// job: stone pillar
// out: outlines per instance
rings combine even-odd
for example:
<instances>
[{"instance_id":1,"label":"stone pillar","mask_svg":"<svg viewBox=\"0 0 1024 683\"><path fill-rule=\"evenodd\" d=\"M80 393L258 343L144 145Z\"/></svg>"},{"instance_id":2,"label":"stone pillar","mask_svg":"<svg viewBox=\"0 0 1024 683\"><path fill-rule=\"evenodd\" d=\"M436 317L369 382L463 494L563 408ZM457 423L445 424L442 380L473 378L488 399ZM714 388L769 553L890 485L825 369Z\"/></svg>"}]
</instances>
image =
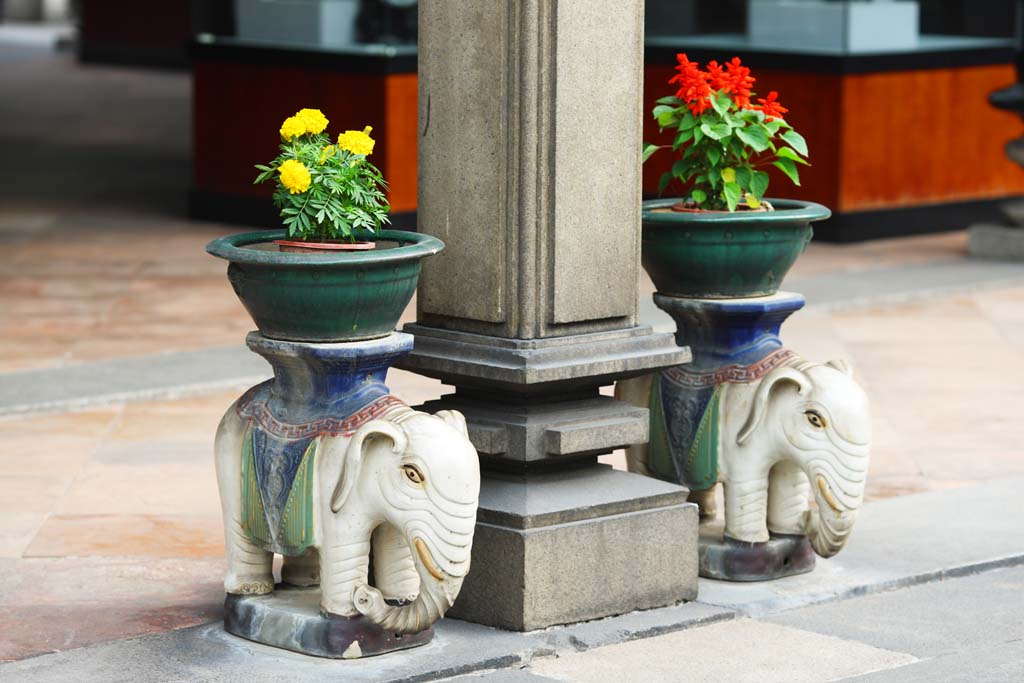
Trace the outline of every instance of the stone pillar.
<instances>
[{"instance_id":1,"label":"stone pillar","mask_svg":"<svg viewBox=\"0 0 1024 683\"><path fill-rule=\"evenodd\" d=\"M419 231L444 239L447 251L424 265L418 296L418 322L404 328L415 336L415 350L398 365L455 386L455 392L429 404L426 409L456 408L465 414L484 469L472 570L450 615L504 628L527 630L669 604L696 596L696 513L683 488L598 465L595 456L647 440L648 412L599 394L600 386L689 360L689 350L677 347L671 336L637 325L639 263L643 0L433 0L419 4Z\"/></svg>"}]
</instances>

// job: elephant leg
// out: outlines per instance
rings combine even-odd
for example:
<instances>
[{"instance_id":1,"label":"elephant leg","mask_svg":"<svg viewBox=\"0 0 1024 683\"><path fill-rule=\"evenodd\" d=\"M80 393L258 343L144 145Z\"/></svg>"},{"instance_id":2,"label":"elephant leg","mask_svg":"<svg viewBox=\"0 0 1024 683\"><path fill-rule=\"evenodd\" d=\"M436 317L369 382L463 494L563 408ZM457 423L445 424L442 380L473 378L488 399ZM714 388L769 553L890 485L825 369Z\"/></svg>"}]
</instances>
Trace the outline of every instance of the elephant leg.
<instances>
[{"instance_id":1,"label":"elephant leg","mask_svg":"<svg viewBox=\"0 0 1024 683\"><path fill-rule=\"evenodd\" d=\"M224 582L225 592L233 594L264 594L272 592L274 584L272 572L273 553L264 550L249 539L242 527L242 485L241 464L243 448L243 441L247 426L246 422L240 418L233 404L220 423L215 442L215 465L222 507L227 563L227 571Z\"/></svg>"},{"instance_id":2,"label":"elephant leg","mask_svg":"<svg viewBox=\"0 0 1024 683\"><path fill-rule=\"evenodd\" d=\"M320 581L320 560L319 555L315 549L311 548L299 556L284 557L282 567L282 581L290 585L303 587L316 586Z\"/></svg>"},{"instance_id":3,"label":"elephant leg","mask_svg":"<svg viewBox=\"0 0 1024 683\"><path fill-rule=\"evenodd\" d=\"M646 375L617 382L615 386L615 398L638 407L649 408L649 396L654 375ZM648 445L644 443L625 448L628 471L646 476L652 476L647 464L648 454Z\"/></svg>"},{"instance_id":4,"label":"elephant leg","mask_svg":"<svg viewBox=\"0 0 1024 683\"><path fill-rule=\"evenodd\" d=\"M809 506L810 484L805 474L795 462L784 461L775 465L769 475L767 523L770 531L785 534L804 534L804 515Z\"/></svg>"},{"instance_id":5,"label":"elephant leg","mask_svg":"<svg viewBox=\"0 0 1024 683\"><path fill-rule=\"evenodd\" d=\"M748 542L765 542L769 540L769 536L766 522L768 491L768 479L766 478L741 481L732 480L723 482L725 496L725 535L733 539Z\"/></svg>"},{"instance_id":6,"label":"elephant leg","mask_svg":"<svg viewBox=\"0 0 1024 683\"><path fill-rule=\"evenodd\" d=\"M705 490L691 490L687 498L688 502L692 502L697 504L699 508L699 517L701 523L709 522L715 519L717 515L716 486L710 488Z\"/></svg>"},{"instance_id":7,"label":"elephant leg","mask_svg":"<svg viewBox=\"0 0 1024 683\"><path fill-rule=\"evenodd\" d=\"M371 546L370 541L370 529L356 533L340 533L328 529L319 552L320 560L321 612L349 617L359 614L352 599L355 588L368 584L369 555Z\"/></svg>"},{"instance_id":8,"label":"elephant leg","mask_svg":"<svg viewBox=\"0 0 1024 683\"><path fill-rule=\"evenodd\" d=\"M413 601L419 591L419 578L408 543L397 528L385 522L375 530L372 538L374 575L376 587L387 600Z\"/></svg>"}]
</instances>

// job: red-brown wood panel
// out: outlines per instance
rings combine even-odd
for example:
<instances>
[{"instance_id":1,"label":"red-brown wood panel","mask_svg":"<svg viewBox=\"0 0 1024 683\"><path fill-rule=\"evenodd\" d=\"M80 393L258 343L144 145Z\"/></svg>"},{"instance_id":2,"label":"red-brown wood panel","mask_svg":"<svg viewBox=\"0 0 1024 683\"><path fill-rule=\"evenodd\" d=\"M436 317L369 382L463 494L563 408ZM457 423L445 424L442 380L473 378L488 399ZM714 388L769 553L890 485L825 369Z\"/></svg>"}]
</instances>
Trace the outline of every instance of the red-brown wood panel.
<instances>
[{"instance_id":1,"label":"red-brown wood panel","mask_svg":"<svg viewBox=\"0 0 1024 683\"><path fill-rule=\"evenodd\" d=\"M995 109L987 101L988 94L1015 81L1013 66L998 65L960 68L853 75L844 78L842 96L842 131L839 210L850 211L899 207L954 201L994 198L1024 192L1024 171L1005 157L1004 143L1024 133L1024 126L1018 116Z\"/></svg>"},{"instance_id":2,"label":"red-brown wood panel","mask_svg":"<svg viewBox=\"0 0 1024 683\"><path fill-rule=\"evenodd\" d=\"M390 199L394 211L413 211L417 205L417 147L418 143L417 122L417 96L418 80L416 74L396 74L387 76L386 87L387 106L385 123L387 132L386 157L387 178L391 188Z\"/></svg>"}]
</instances>

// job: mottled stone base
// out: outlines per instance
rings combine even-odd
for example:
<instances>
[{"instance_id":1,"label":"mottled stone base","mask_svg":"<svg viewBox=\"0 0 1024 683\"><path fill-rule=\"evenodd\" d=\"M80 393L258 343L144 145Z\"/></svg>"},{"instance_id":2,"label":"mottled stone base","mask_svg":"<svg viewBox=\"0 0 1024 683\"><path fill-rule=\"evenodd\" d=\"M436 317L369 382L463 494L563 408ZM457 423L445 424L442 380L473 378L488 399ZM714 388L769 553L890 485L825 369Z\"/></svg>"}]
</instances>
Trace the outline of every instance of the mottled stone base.
<instances>
[{"instance_id":1,"label":"mottled stone base","mask_svg":"<svg viewBox=\"0 0 1024 683\"><path fill-rule=\"evenodd\" d=\"M1024 261L1024 227L989 224L978 224L970 226L968 230L968 251L971 257L982 259L1008 261Z\"/></svg>"},{"instance_id":2,"label":"mottled stone base","mask_svg":"<svg viewBox=\"0 0 1024 683\"><path fill-rule=\"evenodd\" d=\"M225 630L235 635L260 643L318 657L351 659L376 655L423 645L433 638L433 629L410 635L399 635L384 631L361 616L351 618L321 615L319 611L319 588L299 588L279 585L273 594L258 596L227 595L225 602Z\"/></svg>"},{"instance_id":3,"label":"mottled stone base","mask_svg":"<svg viewBox=\"0 0 1024 683\"><path fill-rule=\"evenodd\" d=\"M721 524L701 526L699 538L699 573L701 577L730 581L748 582L770 580L813 571L815 564L815 555L806 537L801 535L770 534L770 540L764 543L749 543L723 537Z\"/></svg>"}]
</instances>

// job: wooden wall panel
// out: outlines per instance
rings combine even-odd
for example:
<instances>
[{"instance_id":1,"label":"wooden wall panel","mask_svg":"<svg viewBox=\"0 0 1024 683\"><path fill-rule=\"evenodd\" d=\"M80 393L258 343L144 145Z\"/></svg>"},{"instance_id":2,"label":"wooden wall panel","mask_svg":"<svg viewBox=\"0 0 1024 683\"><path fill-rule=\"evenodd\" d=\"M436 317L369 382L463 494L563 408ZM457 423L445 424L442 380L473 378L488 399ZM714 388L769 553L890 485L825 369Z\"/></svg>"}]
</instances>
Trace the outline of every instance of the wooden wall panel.
<instances>
[{"instance_id":1,"label":"wooden wall panel","mask_svg":"<svg viewBox=\"0 0 1024 683\"><path fill-rule=\"evenodd\" d=\"M393 211L411 211L417 208L417 147L418 143L417 126L417 74L388 75L385 82L386 101L385 122L386 137L383 148L387 157L382 164L387 170L386 177L390 186L389 198Z\"/></svg>"},{"instance_id":2,"label":"wooden wall panel","mask_svg":"<svg viewBox=\"0 0 1024 683\"><path fill-rule=\"evenodd\" d=\"M1020 136L1024 128L1018 116L995 109L986 101L989 93L1016 80L1011 64L962 68L851 75L844 78L842 97L843 136L841 149L840 200L837 209L848 211L902 207L925 204L1000 197L1024 192L1024 171L1005 157L1003 146L1009 139Z\"/></svg>"}]
</instances>

